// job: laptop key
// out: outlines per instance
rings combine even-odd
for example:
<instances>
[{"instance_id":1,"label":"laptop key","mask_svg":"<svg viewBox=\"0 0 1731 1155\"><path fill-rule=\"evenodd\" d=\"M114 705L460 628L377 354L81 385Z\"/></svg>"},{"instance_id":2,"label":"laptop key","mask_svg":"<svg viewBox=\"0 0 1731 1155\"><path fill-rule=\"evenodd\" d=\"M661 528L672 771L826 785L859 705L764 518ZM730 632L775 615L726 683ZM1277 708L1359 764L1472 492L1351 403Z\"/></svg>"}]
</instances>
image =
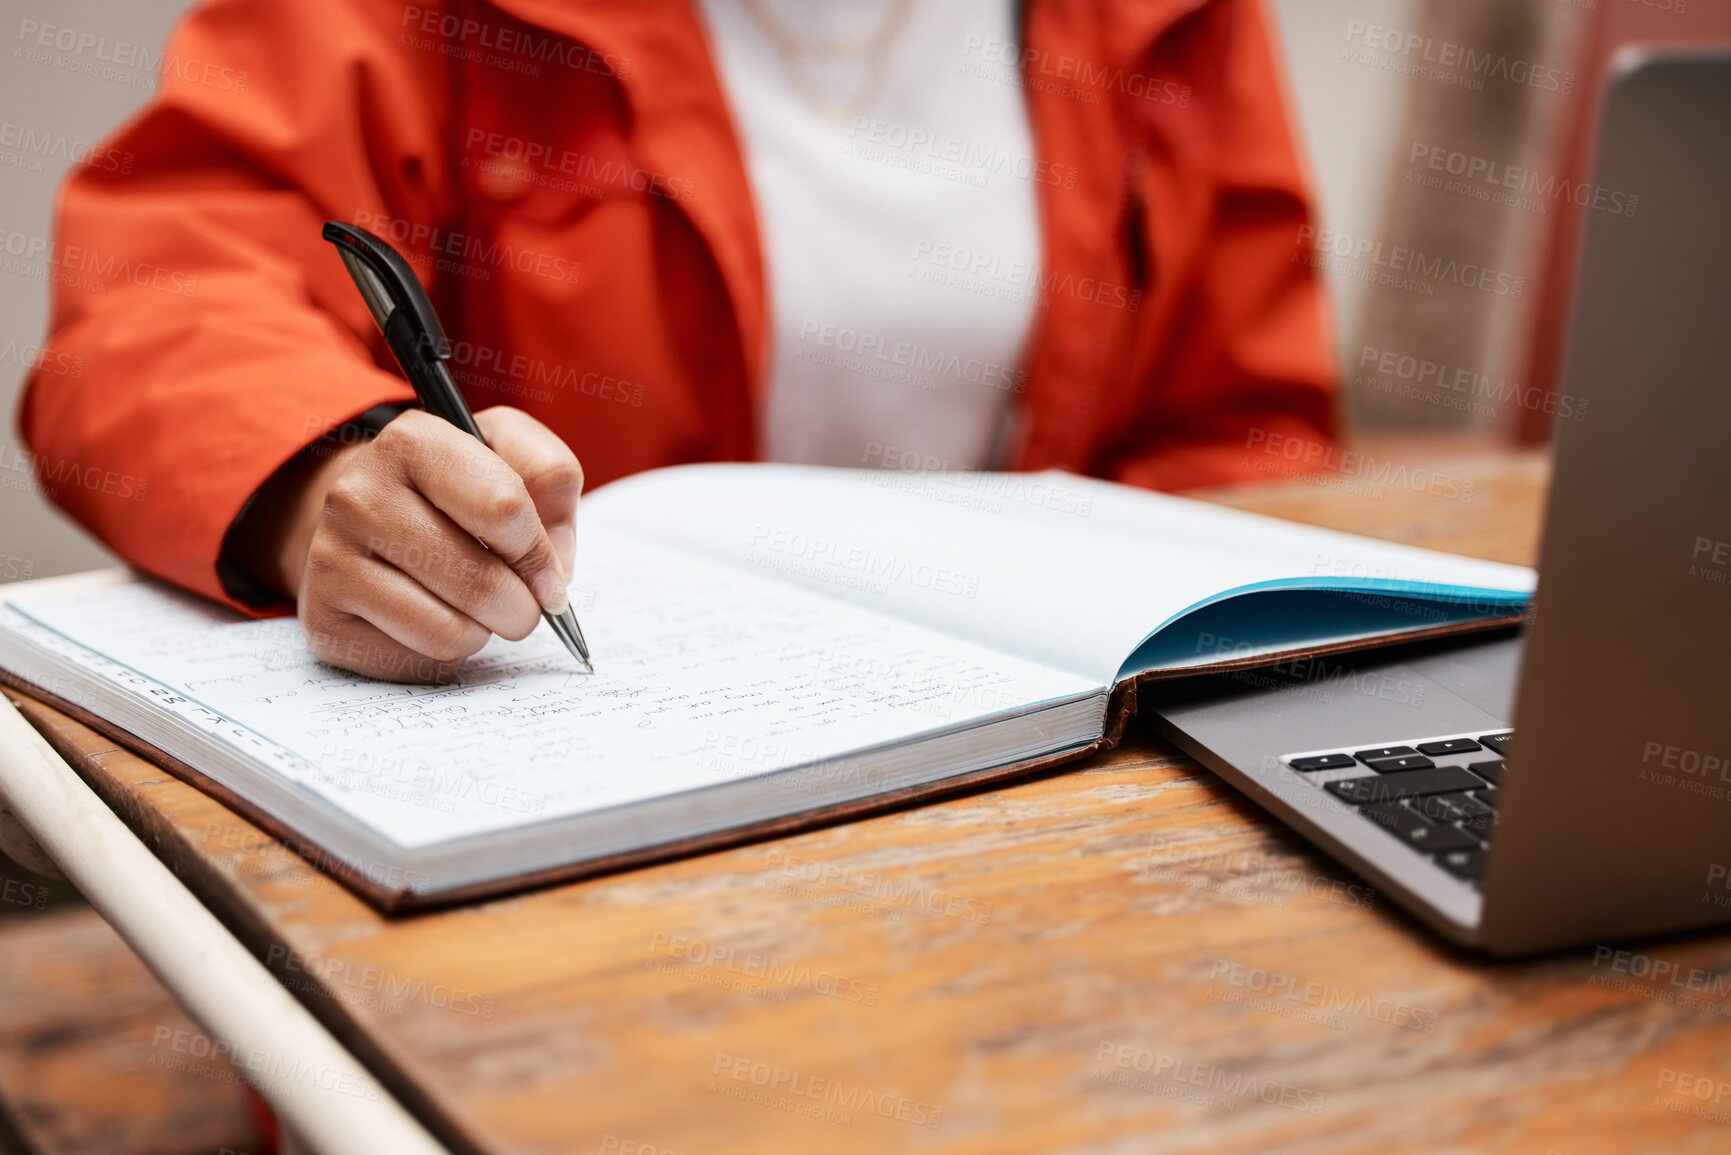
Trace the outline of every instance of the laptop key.
<instances>
[{"instance_id":1,"label":"laptop key","mask_svg":"<svg viewBox=\"0 0 1731 1155\"><path fill-rule=\"evenodd\" d=\"M1399 745L1355 751L1354 757L1368 764L1371 760L1375 760L1415 754L1415 750L1411 746Z\"/></svg>"},{"instance_id":2,"label":"laptop key","mask_svg":"<svg viewBox=\"0 0 1731 1155\"><path fill-rule=\"evenodd\" d=\"M1433 768L1338 780L1324 785L1327 791L1354 805L1390 803L1406 798L1435 794L1444 794L1483 788L1475 776L1458 767L1431 767Z\"/></svg>"},{"instance_id":3,"label":"laptop key","mask_svg":"<svg viewBox=\"0 0 1731 1155\"><path fill-rule=\"evenodd\" d=\"M1380 773L1426 769L1434 767L1435 763L1430 759L1420 754L1409 754L1402 756L1367 760L1366 765Z\"/></svg>"},{"instance_id":4,"label":"laptop key","mask_svg":"<svg viewBox=\"0 0 1731 1155\"><path fill-rule=\"evenodd\" d=\"M1360 807L1360 813L1409 844L1425 852L1439 852L1479 848L1479 841L1470 835L1452 826L1434 823L1410 808L1395 804L1372 804Z\"/></svg>"},{"instance_id":5,"label":"laptop key","mask_svg":"<svg viewBox=\"0 0 1731 1155\"><path fill-rule=\"evenodd\" d=\"M1451 793L1419 797L1408 804L1434 821L1460 824L1462 828L1482 842L1488 841L1497 811L1465 793Z\"/></svg>"},{"instance_id":6,"label":"laptop key","mask_svg":"<svg viewBox=\"0 0 1731 1155\"><path fill-rule=\"evenodd\" d=\"M1438 855L1437 861L1444 869L1458 877L1475 882L1482 878L1485 868L1487 856L1485 851L1478 849L1457 849Z\"/></svg>"},{"instance_id":7,"label":"laptop key","mask_svg":"<svg viewBox=\"0 0 1731 1155\"><path fill-rule=\"evenodd\" d=\"M1435 757L1480 751L1481 745L1470 739L1458 738L1448 740L1420 743L1417 748L1419 753Z\"/></svg>"},{"instance_id":8,"label":"laptop key","mask_svg":"<svg viewBox=\"0 0 1731 1155\"><path fill-rule=\"evenodd\" d=\"M1487 760L1468 764L1467 769L1485 780L1492 785L1499 786L1503 783L1504 763L1500 760Z\"/></svg>"},{"instance_id":9,"label":"laptop key","mask_svg":"<svg viewBox=\"0 0 1731 1155\"><path fill-rule=\"evenodd\" d=\"M1514 736L1510 733L1481 736L1478 740L1485 748L1502 757L1506 757L1508 753L1508 747Z\"/></svg>"},{"instance_id":10,"label":"laptop key","mask_svg":"<svg viewBox=\"0 0 1731 1155\"><path fill-rule=\"evenodd\" d=\"M1323 755L1289 759L1289 765L1295 770L1305 772L1354 767L1356 763L1352 755L1342 754Z\"/></svg>"},{"instance_id":11,"label":"laptop key","mask_svg":"<svg viewBox=\"0 0 1731 1155\"><path fill-rule=\"evenodd\" d=\"M1468 793L1458 793L1439 796L1443 801L1461 810L1468 820L1481 816L1488 817L1494 816L1494 808L1486 805Z\"/></svg>"},{"instance_id":12,"label":"laptop key","mask_svg":"<svg viewBox=\"0 0 1731 1155\"><path fill-rule=\"evenodd\" d=\"M1500 787L1492 786L1478 788L1474 792L1474 797L1484 804L1494 809L1499 807L1498 800L1500 796Z\"/></svg>"}]
</instances>

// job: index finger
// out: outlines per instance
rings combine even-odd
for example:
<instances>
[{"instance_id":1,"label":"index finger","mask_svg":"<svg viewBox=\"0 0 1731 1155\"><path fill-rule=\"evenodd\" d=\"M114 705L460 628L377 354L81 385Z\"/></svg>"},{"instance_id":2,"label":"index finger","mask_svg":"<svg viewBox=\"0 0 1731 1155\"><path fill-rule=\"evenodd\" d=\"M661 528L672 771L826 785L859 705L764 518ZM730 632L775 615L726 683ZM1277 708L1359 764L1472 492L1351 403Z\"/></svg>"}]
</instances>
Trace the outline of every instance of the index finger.
<instances>
[{"instance_id":1,"label":"index finger","mask_svg":"<svg viewBox=\"0 0 1731 1155\"><path fill-rule=\"evenodd\" d=\"M502 458L478 440L445 421L413 409L402 414L382 431L374 444L398 459L406 482L496 555L521 577L544 609L557 614L567 607L568 598L559 559L522 477ZM388 436L401 424L396 436Z\"/></svg>"},{"instance_id":2,"label":"index finger","mask_svg":"<svg viewBox=\"0 0 1731 1155\"><path fill-rule=\"evenodd\" d=\"M508 406L496 406L474 415L491 448L522 478L568 579L571 575L575 544L575 521L584 478L580 462L565 441L551 429L524 411Z\"/></svg>"}]
</instances>

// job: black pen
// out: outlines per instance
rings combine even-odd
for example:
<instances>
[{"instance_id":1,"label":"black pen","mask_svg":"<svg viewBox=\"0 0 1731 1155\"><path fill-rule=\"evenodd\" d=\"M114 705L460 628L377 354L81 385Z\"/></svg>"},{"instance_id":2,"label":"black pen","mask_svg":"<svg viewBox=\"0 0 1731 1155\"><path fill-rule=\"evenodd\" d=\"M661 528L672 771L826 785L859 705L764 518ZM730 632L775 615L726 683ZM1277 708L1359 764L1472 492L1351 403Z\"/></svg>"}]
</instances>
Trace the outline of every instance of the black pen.
<instances>
[{"instance_id":1,"label":"black pen","mask_svg":"<svg viewBox=\"0 0 1731 1155\"><path fill-rule=\"evenodd\" d=\"M323 226L323 238L335 245L359 291L424 409L487 444L444 362L451 356L451 346L433 307L409 265L393 247L365 229L330 220ZM593 673L590 654L570 604L561 612L544 611L544 617L567 649Z\"/></svg>"}]
</instances>

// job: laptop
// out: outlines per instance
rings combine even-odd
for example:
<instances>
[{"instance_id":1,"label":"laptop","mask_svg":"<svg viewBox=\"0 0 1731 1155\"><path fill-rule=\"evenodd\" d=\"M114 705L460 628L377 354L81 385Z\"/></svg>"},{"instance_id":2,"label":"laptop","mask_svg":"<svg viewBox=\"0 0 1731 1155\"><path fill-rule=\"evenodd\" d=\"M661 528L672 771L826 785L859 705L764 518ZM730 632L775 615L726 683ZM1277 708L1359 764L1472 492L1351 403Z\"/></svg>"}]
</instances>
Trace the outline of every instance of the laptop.
<instances>
[{"instance_id":1,"label":"laptop","mask_svg":"<svg viewBox=\"0 0 1731 1155\"><path fill-rule=\"evenodd\" d=\"M1560 393L1586 402L1586 414L1559 421L1533 615L1519 634L1370 654L1355 661L1317 661L1154 688L1156 724L1170 740L1363 877L1452 943L1512 957L1731 922L1731 206L1731 56L1629 49L1615 59L1600 116L1595 186L1639 196L1634 216L1588 211Z\"/></svg>"}]
</instances>

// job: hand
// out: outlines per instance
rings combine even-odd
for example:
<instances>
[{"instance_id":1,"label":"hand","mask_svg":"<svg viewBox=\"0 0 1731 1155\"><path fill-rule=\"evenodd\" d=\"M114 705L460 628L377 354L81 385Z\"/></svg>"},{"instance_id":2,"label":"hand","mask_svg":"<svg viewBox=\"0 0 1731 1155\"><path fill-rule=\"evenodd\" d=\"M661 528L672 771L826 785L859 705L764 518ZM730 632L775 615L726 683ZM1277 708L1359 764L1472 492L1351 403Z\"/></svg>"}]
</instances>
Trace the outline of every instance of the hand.
<instances>
[{"instance_id":1,"label":"hand","mask_svg":"<svg viewBox=\"0 0 1731 1155\"><path fill-rule=\"evenodd\" d=\"M314 654L325 662L366 675L402 682L444 682L494 634L519 641L536 628L543 612L564 610L575 551L575 520L583 479L579 461L557 435L521 410L498 406L475 415L491 449L449 423L417 409L403 412L370 441L340 449L317 468L300 492L279 540L278 573L283 589L297 601L302 628Z\"/></svg>"}]
</instances>

